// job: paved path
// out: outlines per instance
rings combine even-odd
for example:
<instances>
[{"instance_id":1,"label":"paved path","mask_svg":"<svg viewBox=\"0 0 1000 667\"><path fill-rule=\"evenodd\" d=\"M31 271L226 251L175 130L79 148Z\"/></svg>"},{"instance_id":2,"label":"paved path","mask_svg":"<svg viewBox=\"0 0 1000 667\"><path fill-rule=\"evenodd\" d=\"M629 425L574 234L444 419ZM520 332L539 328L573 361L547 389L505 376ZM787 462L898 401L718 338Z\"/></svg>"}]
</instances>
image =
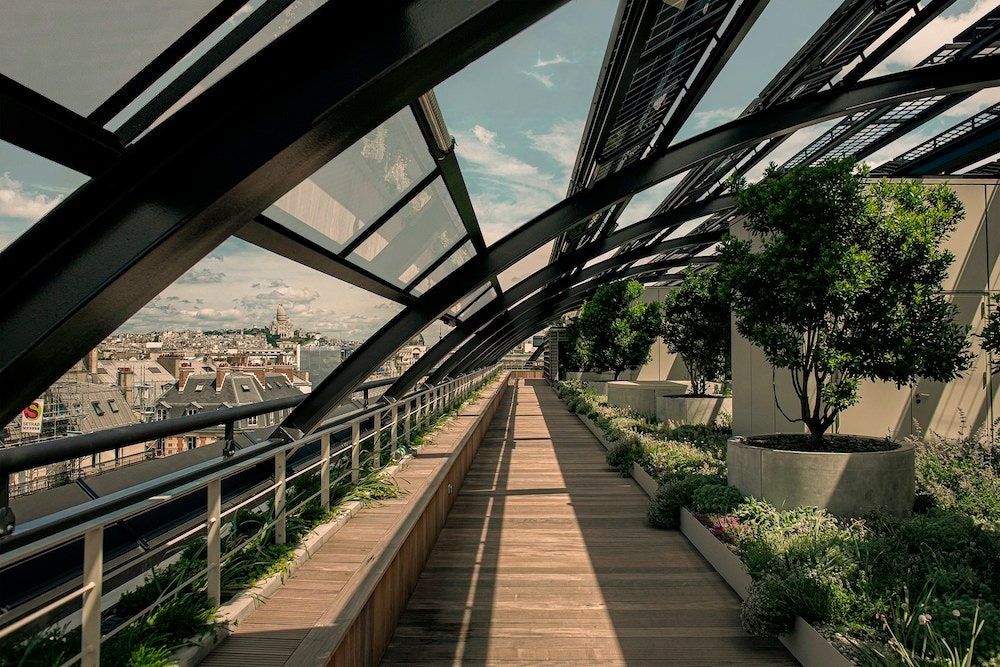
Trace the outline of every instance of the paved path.
<instances>
[{"instance_id":1,"label":"paved path","mask_svg":"<svg viewBox=\"0 0 1000 667\"><path fill-rule=\"evenodd\" d=\"M519 380L501 406L384 657L382 666L407 665L797 665L778 641L751 637L741 629L737 597L678 531L654 530L645 524L647 497L631 480L620 478L604 464L604 449L543 380Z\"/></svg>"}]
</instances>

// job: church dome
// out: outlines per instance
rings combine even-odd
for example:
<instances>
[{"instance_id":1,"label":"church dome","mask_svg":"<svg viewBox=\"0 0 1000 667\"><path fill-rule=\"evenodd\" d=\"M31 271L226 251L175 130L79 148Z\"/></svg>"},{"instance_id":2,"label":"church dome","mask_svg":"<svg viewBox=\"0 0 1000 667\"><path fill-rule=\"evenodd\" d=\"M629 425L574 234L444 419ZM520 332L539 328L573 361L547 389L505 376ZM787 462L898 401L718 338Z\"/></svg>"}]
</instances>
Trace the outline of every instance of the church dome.
<instances>
[{"instance_id":1,"label":"church dome","mask_svg":"<svg viewBox=\"0 0 1000 667\"><path fill-rule=\"evenodd\" d=\"M275 320L281 322L289 320L282 303L277 306Z\"/></svg>"}]
</instances>

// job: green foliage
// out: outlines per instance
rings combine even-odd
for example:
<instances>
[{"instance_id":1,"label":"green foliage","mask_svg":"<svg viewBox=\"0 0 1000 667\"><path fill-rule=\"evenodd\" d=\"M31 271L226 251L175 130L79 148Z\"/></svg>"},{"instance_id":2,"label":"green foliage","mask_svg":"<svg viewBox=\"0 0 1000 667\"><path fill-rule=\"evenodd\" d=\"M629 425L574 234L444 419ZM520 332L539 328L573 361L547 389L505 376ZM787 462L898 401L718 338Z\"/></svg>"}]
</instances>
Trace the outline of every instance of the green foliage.
<instances>
[{"instance_id":1,"label":"green foliage","mask_svg":"<svg viewBox=\"0 0 1000 667\"><path fill-rule=\"evenodd\" d=\"M598 287L592 299L584 303L576 320L579 336L576 352L584 361L587 367L600 370L609 369L614 371L616 380L625 369L637 368L648 361L651 347L661 328L660 308L658 303L645 304L636 302L642 293L642 285L635 280L607 283Z\"/></svg>"},{"instance_id":2,"label":"green foliage","mask_svg":"<svg viewBox=\"0 0 1000 667\"><path fill-rule=\"evenodd\" d=\"M699 512L711 514L730 514L744 499L743 494L736 488L726 485L711 484L703 486L695 491L692 497L692 508Z\"/></svg>"},{"instance_id":3,"label":"green foliage","mask_svg":"<svg viewBox=\"0 0 1000 667\"><path fill-rule=\"evenodd\" d=\"M646 451L639 440L633 437L628 437L615 443L607 453L606 458L608 465L617 470L622 477L627 477L631 476L633 463L637 463L641 465L646 457Z\"/></svg>"},{"instance_id":4,"label":"green foliage","mask_svg":"<svg viewBox=\"0 0 1000 667\"><path fill-rule=\"evenodd\" d=\"M932 432L922 436L908 439L914 444L917 491L923 502L937 507L957 509L977 519L1000 524L1000 443L992 436L990 426L985 426L975 432L958 438L946 438ZM999 423L993 425L994 431L1000 428Z\"/></svg>"},{"instance_id":5,"label":"green foliage","mask_svg":"<svg viewBox=\"0 0 1000 667\"><path fill-rule=\"evenodd\" d=\"M664 342L671 351L680 355L691 380L693 395L705 395L708 381L725 379L729 375L731 363L730 327L730 312L728 292L717 268L712 268L697 272L689 267L680 286L668 293L663 303L663 328L661 334Z\"/></svg>"},{"instance_id":6,"label":"green foliage","mask_svg":"<svg viewBox=\"0 0 1000 667\"><path fill-rule=\"evenodd\" d=\"M840 412L858 401L858 382L864 378L906 384L923 377L948 382L970 365L966 328L954 322L956 309L940 292L953 255L940 246L964 216L962 203L946 185L928 187L913 181L879 181L866 186L866 170L856 171L851 160L834 160L819 166L783 170L771 165L761 183L749 187L742 178L732 181L739 211L746 216L746 228L760 246L756 251L750 241L727 238L720 249L721 268L731 290L732 305L739 333L761 349L772 366L789 369L800 406L800 418L817 440L834 422Z\"/></svg>"},{"instance_id":7,"label":"green foliage","mask_svg":"<svg viewBox=\"0 0 1000 667\"><path fill-rule=\"evenodd\" d=\"M679 510L683 507L691 507L695 492L706 485L722 485L726 482L717 476L701 474L692 474L676 478L661 485L656 493L650 500L647 513L647 519L651 526L662 528L676 528L679 524Z\"/></svg>"}]
</instances>

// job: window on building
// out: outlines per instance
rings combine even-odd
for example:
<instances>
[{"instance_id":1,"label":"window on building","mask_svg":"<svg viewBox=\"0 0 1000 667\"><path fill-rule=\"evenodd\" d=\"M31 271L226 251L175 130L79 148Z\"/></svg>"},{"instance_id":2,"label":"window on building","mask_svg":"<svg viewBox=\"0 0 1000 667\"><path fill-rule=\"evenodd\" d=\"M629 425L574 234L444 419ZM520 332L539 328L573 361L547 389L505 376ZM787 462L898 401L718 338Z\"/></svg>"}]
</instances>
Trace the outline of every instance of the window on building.
<instances>
[{"instance_id":1,"label":"window on building","mask_svg":"<svg viewBox=\"0 0 1000 667\"><path fill-rule=\"evenodd\" d=\"M119 409L117 405L116 400L112 399L111 399L109 400L108 401L108 405L112 413L118 413Z\"/></svg>"},{"instance_id":2,"label":"window on building","mask_svg":"<svg viewBox=\"0 0 1000 667\"><path fill-rule=\"evenodd\" d=\"M165 420L167 417L167 409L162 407L156 409L156 421Z\"/></svg>"},{"instance_id":3,"label":"window on building","mask_svg":"<svg viewBox=\"0 0 1000 667\"><path fill-rule=\"evenodd\" d=\"M247 422L248 427L257 427L258 425L258 416L250 416L252 417L248 417Z\"/></svg>"},{"instance_id":4,"label":"window on building","mask_svg":"<svg viewBox=\"0 0 1000 667\"><path fill-rule=\"evenodd\" d=\"M198 409L193 407L189 407L185 409L184 414L186 416L190 415L194 415L198 413Z\"/></svg>"},{"instance_id":5,"label":"window on building","mask_svg":"<svg viewBox=\"0 0 1000 667\"><path fill-rule=\"evenodd\" d=\"M201 392L204 388L204 384L200 383L195 386L194 392Z\"/></svg>"},{"instance_id":6,"label":"window on building","mask_svg":"<svg viewBox=\"0 0 1000 667\"><path fill-rule=\"evenodd\" d=\"M272 386L270 382L266 383L266 388L270 390L271 388L272 390Z\"/></svg>"},{"instance_id":7,"label":"window on building","mask_svg":"<svg viewBox=\"0 0 1000 667\"><path fill-rule=\"evenodd\" d=\"M197 436L185 436L185 446L187 450L195 449L197 446Z\"/></svg>"},{"instance_id":8,"label":"window on building","mask_svg":"<svg viewBox=\"0 0 1000 667\"><path fill-rule=\"evenodd\" d=\"M247 392L251 391L250 390L250 388L248 384L241 384L241 387L242 391Z\"/></svg>"},{"instance_id":9,"label":"window on building","mask_svg":"<svg viewBox=\"0 0 1000 667\"><path fill-rule=\"evenodd\" d=\"M95 414L102 417L105 413L102 407L98 401L92 401L92 407Z\"/></svg>"}]
</instances>

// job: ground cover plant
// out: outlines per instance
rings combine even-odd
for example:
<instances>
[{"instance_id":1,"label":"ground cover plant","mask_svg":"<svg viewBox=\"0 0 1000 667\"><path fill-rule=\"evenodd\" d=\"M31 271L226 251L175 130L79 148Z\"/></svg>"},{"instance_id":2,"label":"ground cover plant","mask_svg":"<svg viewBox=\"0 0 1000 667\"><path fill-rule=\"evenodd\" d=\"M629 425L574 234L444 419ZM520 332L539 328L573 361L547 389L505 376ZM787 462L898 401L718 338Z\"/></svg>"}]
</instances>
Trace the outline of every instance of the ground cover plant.
<instances>
[{"instance_id":1,"label":"ground cover plant","mask_svg":"<svg viewBox=\"0 0 1000 667\"><path fill-rule=\"evenodd\" d=\"M205 591L206 577L198 574L207 567L204 539L190 542L172 563L151 569L142 585L123 594L116 604L102 613L103 632L119 626L117 633L102 643L101 664L113 667L162 667L169 664L172 653L215 630L218 609L211 604ZM223 604L270 576L287 570L296 555L295 551L315 528L339 515L347 502L358 501L365 505L400 496L401 491L383 467L392 461L391 437L385 434L381 440L383 457L365 459L358 484L330 484L330 510L324 510L318 497L320 482L318 471L295 478L287 488L289 508L309 498L286 516L286 544L274 544L273 505L269 501L265 507L240 509L230 516L221 547L223 555L221 590ZM50 667L64 663L80 651L80 630L54 626L39 631L14 633L0 641L0 667ZM457 416L459 406L479 400L486 386L498 376L492 375L460 404L455 404L411 432L411 442L407 445L401 427L395 447L396 459L422 445ZM350 454L331 462L331 481L350 470ZM372 442L366 446L371 454Z\"/></svg>"},{"instance_id":2,"label":"ground cover plant","mask_svg":"<svg viewBox=\"0 0 1000 667\"><path fill-rule=\"evenodd\" d=\"M638 463L659 480L660 489L650 501L648 519L653 526L677 527L679 508L687 508L740 557L754 581L741 612L746 630L767 637L790 632L796 615L812 624L852 661L859 665L1000 666L1000 446L996 438L1000 425L953 440L930 434L916 443L918 505L911 517L873 516L841 520L818 508L778 509L765 502L745 497L725 482L724 434L708 429L670 429L629 412L608 406L602 397L578 383L557 383L557 390L571 409L596 421L613 445L608 462Z\"/></svg>"}]
</instances>

